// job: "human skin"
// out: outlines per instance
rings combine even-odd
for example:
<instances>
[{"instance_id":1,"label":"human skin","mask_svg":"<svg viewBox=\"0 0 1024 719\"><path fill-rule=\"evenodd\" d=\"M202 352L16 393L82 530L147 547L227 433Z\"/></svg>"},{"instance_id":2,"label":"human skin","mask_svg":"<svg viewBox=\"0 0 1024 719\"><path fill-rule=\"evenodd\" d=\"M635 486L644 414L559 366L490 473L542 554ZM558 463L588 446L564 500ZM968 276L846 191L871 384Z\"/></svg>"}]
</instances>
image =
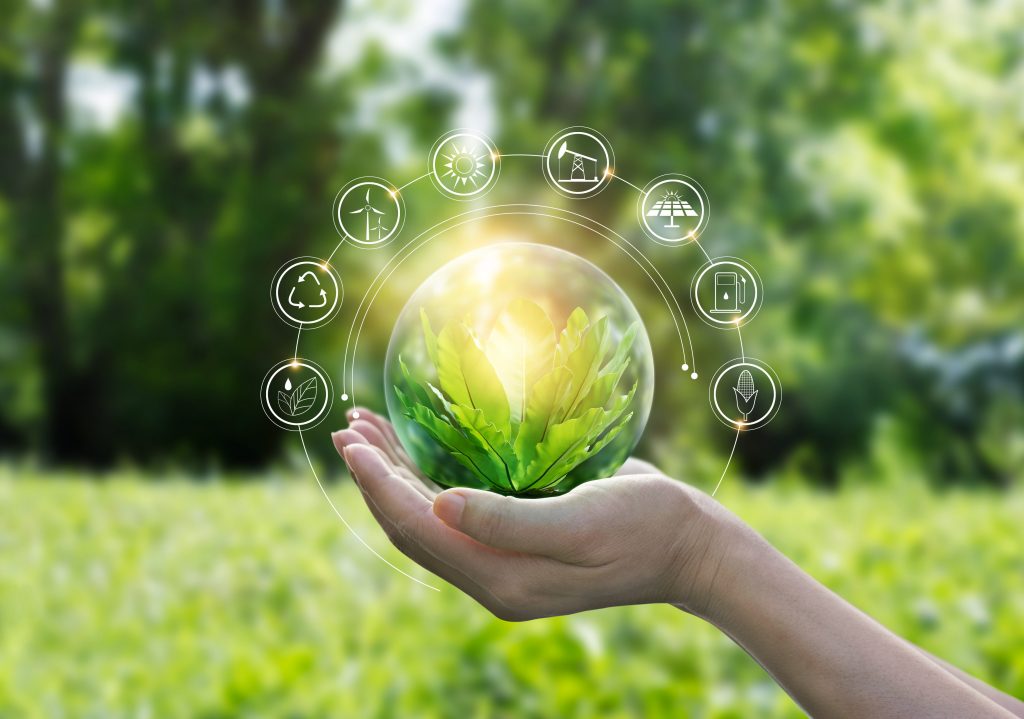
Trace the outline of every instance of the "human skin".
<instances>
[{"instance_id":1,"label":"human skin","mask_svg":"<svg viewBox=\"0 0 1024 719\"><path fill-rule=\"evenodd\" d=\"M747 651L804 710L814 717L1024 717L1024 704L928 654L888 630L810 577L715 500L684 483L669 478L647 462L631 458L616 476L587 483L560 497L521 500L467 488L442 490L422 475L401 447L389 422L361 407L349 415L351 427L333 434L334 444L346 462L371 512L395 546L411 559L471 596L498 617L513 622L626 604L667 603L710 622Z\"/></svg>"}]
</instances>

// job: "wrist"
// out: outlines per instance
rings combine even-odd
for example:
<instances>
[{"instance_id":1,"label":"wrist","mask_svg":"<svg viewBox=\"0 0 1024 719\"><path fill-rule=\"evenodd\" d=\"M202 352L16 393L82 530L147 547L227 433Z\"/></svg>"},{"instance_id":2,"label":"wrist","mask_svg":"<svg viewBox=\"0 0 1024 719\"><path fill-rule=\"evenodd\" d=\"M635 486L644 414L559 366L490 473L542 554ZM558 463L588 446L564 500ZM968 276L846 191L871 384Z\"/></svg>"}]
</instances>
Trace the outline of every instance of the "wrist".
<instances>
[{"instance_id":1,"label":"wrist","mask_svg":"<svg viewBox=\"0 0 1024 719\"><path fill-rule=\"evenodd\" d=\"M683 547L675 553L674 581L671 603L681 609L721 627L728 621L728 615L735 610L736 598L751 594L750 579L757 574L754 570L770 560L775 550L754 531L716 501L704 493L688 488L691 519L685 522L681 531Z\"/></svg>"}]
</instances>

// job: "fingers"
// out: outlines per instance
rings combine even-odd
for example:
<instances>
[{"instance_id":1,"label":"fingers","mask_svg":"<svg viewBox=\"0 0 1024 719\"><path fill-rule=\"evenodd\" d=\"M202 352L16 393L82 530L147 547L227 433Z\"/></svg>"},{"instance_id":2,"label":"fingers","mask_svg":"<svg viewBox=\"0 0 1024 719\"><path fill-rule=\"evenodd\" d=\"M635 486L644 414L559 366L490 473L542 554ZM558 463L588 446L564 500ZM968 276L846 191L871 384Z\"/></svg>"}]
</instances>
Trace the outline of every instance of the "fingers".
<instances>
[{"instance_id":1,"label":"fingers","mask_svg":"<svg viewBox=\"0 0 1024 719\"><path fill-rule=\"evenodd\" d=\"M441 559L431 554L417 542L409 540L388 516L384 514L373 499L366 491L357 479L356 484L368 509L387 534L393 545L404 555L434 574L465 592L482 604L489 606L495 603L493 595L487 590L472 580L465 574ZM358 476L353 471L353 477Z\"/></svg>"},{"instance_id":2,"label":"fingers","mask_svg":"<svg viewBox=\"0 0 1024 719\"><path fill-rule=\"evenodd\" d=\"M623 475L652 474L658 475L663 473L656 466L644 460L634 457L629 457L615 475Z\"/></svg>"},{"instance_id":3,"label":"fingers","mask_svg":"<svg viewBox=\"0 0 1024 719\"><path fill-rule=\"evenodd\" d=\"M379 511L398 530L399 536L390 537L399 545L417 544L435 557L443 560L481 583L499 575L509 556L470 539L449 527L431 511L431 502L393 472L383 457L367 445L353 444L345 448L344 455L360 486Z\"/></svg>"},{"instance_id":4,"label":"fingers","mask_svg":"<svg viewBox=\"0 0 1024 719\"><path fill-rule=\"evenodd\" d=\"M403 464L403 459L399 456L390 442L376 426L365 419L360 414L360 419L351 421L349 425L349 429L359 432L372 445L382 450L394 464Z\"/></svg>"},{"instance_id":5,"label":"fingers","mask_svg":"<svg viewBox=\"0 0 1024 719\"><path fill-rule=\"evenodd\" d=\"M344 444L339 448L371 512L387 533L390 540L401 552L425 568L463 590L499 617L510 621L539 617L527 578L551 560L510 553L486 546L447 525L431 511L432 502L417 492L412 483L402 480L383 451L367 443L353 429L335 433L336 444Z\"/></svg>"},{"instance_id":6,"label":"fingers","mask_svg":"<svg viewBox=\"0 0 1024 719\"><path fill-rule=\"evenodd\" d=\"M433 503L433 512L449 526L489 546L512 551L557 557L577 538L577 510L568 496L545 499L519 499L467 488L457 488L444 491L436 496Z\"/></svg>"},{"instance_id":7,"label":"fingers","mask_svg":"<svg viewBox=\"0 0 1024 719\"><path fill-rule=\"evenodd\" d=\"M375 446L379 447L386 452L391 460L397 465L405 468L422 482L424 486L436 492L442 491L440 487L427 478L403 448L391 423L381 416L363 407L359 407L346 413L350 423L350 428L360 432ZM358 419L351 418L358 411Z\"/></svg>"},{"instance_id":8,"label":"fingers","mask_svg":"<svg viewBox=\"0 0 1024 719\"><path fill-rule=\"evenodd\" d=\"M389 464L392 471L400 476L409 483L429 501L438 493L429 487L417 476L400 464L396 464L395 460L385 452L385 450L376 445L361 432L351 428L332 433L332 439L339 454L344 458L344 451L347 446L359 444L369 447L380 454ZM359 428L364 431L375 430L364 423L364 427Z\"/></svg>"},{"instance_id":9,"label":"fingers","mask_svg":"<svg viewBox=\"0 0 1024 719\"><path fill-rule=\"evenodd\" d=\"M366 421L377 427L388 440L392 444L396 447L402 447L393 426L387 419L372 411L364 407L356 407L346 413L346 417L351 423L354 419L353 415L358 412L358 418Z\"/></svg>"}]
</instances>

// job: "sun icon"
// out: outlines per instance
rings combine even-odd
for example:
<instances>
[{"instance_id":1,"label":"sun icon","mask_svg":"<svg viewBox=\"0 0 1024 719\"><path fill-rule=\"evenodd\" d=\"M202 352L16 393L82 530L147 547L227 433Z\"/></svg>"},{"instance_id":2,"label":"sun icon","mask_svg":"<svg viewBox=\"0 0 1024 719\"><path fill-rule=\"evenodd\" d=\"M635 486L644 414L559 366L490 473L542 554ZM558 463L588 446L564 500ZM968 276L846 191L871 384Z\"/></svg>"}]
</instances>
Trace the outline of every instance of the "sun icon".
<instances>
[{"instance_id":1,"label":"sun icon","mask_svg":"<svg viewBox=\"0 0 1024 719\"><path fill-rule=\"evenodd\" d=\"M467 145L460 146L453 143L449 151L442 156L444 171L441 176L442 181L451 183L453 189L470 185L478 188L478 177L485 183L488 175L484 172L486 154L479 152Z\"/></svg>"}]
</instances>

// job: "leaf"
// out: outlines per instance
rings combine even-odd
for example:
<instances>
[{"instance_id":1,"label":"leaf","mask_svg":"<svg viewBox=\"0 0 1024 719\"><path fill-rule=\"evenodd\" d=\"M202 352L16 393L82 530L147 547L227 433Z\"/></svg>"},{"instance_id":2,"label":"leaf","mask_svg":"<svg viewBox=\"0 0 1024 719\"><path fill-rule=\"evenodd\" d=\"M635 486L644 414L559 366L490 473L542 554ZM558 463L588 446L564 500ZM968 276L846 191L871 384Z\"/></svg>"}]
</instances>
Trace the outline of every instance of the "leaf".
<instances>
[{"instance_id":1,"label":"leaf","mask_svg":"<svg viewBox=\"0 0 1024 719\"><path fill-rule=\"evenodd\" d=\"M489 453L492 459L496 458L498 462L488 461L487 467L497 468L488 475L488 483L499 488L511 489L511 474L517 462L514 452L504 436L493 424L489 423L481 410L463 407L449 402L438 388L428 383L428 388L442 408L444 417L466 438L473 440L475 446Z\"/></svg>"},{"instance_id":2,"label":"leaf","mask_svg":"<svg viewBox=\"0 0 1024 719\"><path fill-rule=\"evenodd\" d=\"M444 393L456 404L481 410L487 418L508 437L509 433L510 408L504 388L488 358L478 345L472 332L464 323L452 322L443 328L437 339L438 362L437 366L439 382Z\"/></svg>"},{"instance_id":3,"label":"leaf","mask_svg":"<svg viewBox=\"0 0 1024 719\"><path fill-rule=\"evenodd\" d=\"M588 455L593 456L600 452L606 446L623 430L633 416L632 411L622 416L620 420L610 429L588 448Z\"/></svg>"},{"instance_id":4,"label":"leaf","mask_svg":"<svg viewBox=\"0 0 1024 719\"><path fill-rule=\"evenodd\" d=\"M448 406L453 417L465 434L473 436L480 441L501 464L501 471L497 476L491 477L493 484L509 490L513 489L512 475L519 463L515 452L507 439L494 424L490 422L481 410L453 404Z\"/></svg>"},{"instance_id":5,"label":"leaf","mask_svg":"<svg viewBox=\"0 0 1024 719\"><path fill-rule=\"evenodd\" d=\"M538 304L526 299L518 299L512 301L500 314L489 336L485 350L505 390L510 407L510 422L518 424L526 413L529 392L539 378L552 368L555 345L555 329L546 312Z\"/></svg>"},{"instance_id":6,"label":"leaf","mask_svg":"<svg viewBox=\"0 0 1024 719\"><path fill-rule=\"evenodd\" d=\"M523 485L521 489L546 487L558 481L574 468L597 452L593 446L619 419L632 401L637 386L635 383L630 392L617 398L610 409L593 408L577 417L551 427L546 438L536 447L536 454L525 474L530 484Z\"/></svg>"},{"instance_id":7,"label":"leaf","mask_svg":"<svg viewBox=\"0 0 1024 719\"><path fill-rule=\"evenodd\" d=\"M500 478L504 470L484 445L473 438L465 436L446 419L427 406L417 403L396 386L396 394L406 410L406 414L424 429L434 440L440 444L462 464L477 476L483 485L491 487L495 486L494 477Z\"/></svg>"},{"instance_id":8,"label":"leaf","mask_svg":"<svg viewBox=\"0 0 1024 719\"><path fill-rule=\"evenodd\" d=\"M290 401L292 408L291 416L296 416L309 410L315 402L318 394L317 387L317 377L312 377L299 385L291 394Z\"/></svg>"},{"instance_id":9,"label":"leaf","mask_svg":"<svg viewBox=\"0 0 1024 719\"><path fill-rule=\"evenodd\" d=\"M629 361L629 355L640 327L639 322L633 322L620 339L615 353L611 359L601 369L601 373L613 372L625 367Z\"/></svg>"},{"instance_id":10,"label":"leaf","mask_svg":"<svg viewBox=\"0 0 1024 719\"><path fill-rule=\"evenodd\" d=\"M289 396L283 391L278 390L277 398L278 406L282 413L288 416L292 416L292 410Z\"/></svg>"},{"instance_id":11,"label":"leaf","mask_svg":"<svg viewBox=\"0 0 1024 719\"><path fill-rule=\"evenodd\" d=\"M584 450L589 443L588 438L596 432L604 412L599 409L593 409L576 418L551 426L544 440L536 447L535 456L524 474L524 483L519 487L520 491L551 483L561 479L565 472L558 473L558 468L568 461L573 466L583 461L587 456L579 450Z\"/></svg>"},{"instance_id":12,"label":"leaf","mask_svg":"<svg viewBox=\"0 0 1024 719\"><path fill-rule=\"evenodd\" d=\"M582 400L577 404L576 412L580 413L594 407L605 407L612 395L629 363L629 354L638 329L638 324L634 323L627 331L620 340L615 355L606 363Z\"/></svg>"},{"instance_id":13,"label":"leaf","mask_svg":"<svg viewBox=\"0 0 1024 719\"><path fill-rule=\"evenodd\" d=\"M421 323L428 355L432 363L437 367L439 364L438 360L437 339L433 331L428 317L425 310L421 307Z\"/></svg>"},{"instance_id":14,"label":"leaf","mask_svg":"<svg viewBox=\"0 0 1024 719\"><path fill-rule=\"evenodd\" d=\"M407 366L399 355L399 363L402 375L408 389L419 403L425 406L431 407L435 404L429 391L421 384L412 378L411 374Z\"/></svg>"},{"instance_id":15,"label":"leaf","mask_svg":"<svg viewBox=\"0 0 1024 719\"><path fill-rule=\"evenodd\" d=\"M630 361L630 353L640 326L634 323L620 338L613 337L607 316L592 322L581 308L574 309L558 337L544 309L526 298L511 302L499 316L483 350L468 322L449 321L435 338L426 312L420 311L427 352L437 371L437 385L414 378L408 366L399 358L405 388L395 387L406 414L485 487L511 493L546 492L557 488L573 470L608 446L625 428L634 414L627 411L635 396L636 385L625 395L616 392Z\"/></svg>"},{"instance_id":16,"label":"leaf","mask_svg":"<svg viewBox=\"0 0 1024 719\"><path fill-rule=\"evenodd\" d=\"M528 466L534 455L536 446L545 436L549 427L552 423L555 409L561 405L571 385L572 374L566 367L557 367L540 379L533 387L524 417L515 440L514 446L522 471Z\"/></svg>"},{"instance_id":17,"label":"leaf","mask_svg":"<svg viewBox=\"0 0 1024 719\"><path fill-rule=\"evenodd\" d=\"M570 315L565 328L560 335L555 356L555 365L558 366L566 364L569 354L577 347L582 336L589 325L589 319L582 307L576 307Z\"/></svg>"},{"instance_id":18,"label":"leaf","mask_svg":"<svg viewBox=\"0 0 1024 719\"><path fill-rule=\"evenodd\" d=\"M572 384L566 403L556 417L559 421L576 416L578 407L582 399L586 397L602 366L610 342L607 317L602 317L597 323L590 326L583 334L577 346L569 354L566 361L566 366L573 374Z\"/></svg>"}]
</instances>

